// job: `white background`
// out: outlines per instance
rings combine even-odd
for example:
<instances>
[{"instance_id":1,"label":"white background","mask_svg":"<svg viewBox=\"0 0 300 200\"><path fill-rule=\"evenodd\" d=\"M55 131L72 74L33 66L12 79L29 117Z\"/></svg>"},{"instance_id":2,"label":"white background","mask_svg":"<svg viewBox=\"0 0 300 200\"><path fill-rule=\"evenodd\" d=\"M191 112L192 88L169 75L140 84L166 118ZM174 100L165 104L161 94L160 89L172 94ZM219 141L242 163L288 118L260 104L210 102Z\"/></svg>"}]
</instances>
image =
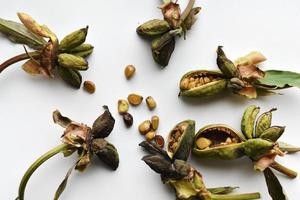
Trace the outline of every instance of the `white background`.
<instances>
[{"instance_id":1,"label":"white background","mask_svg":"<svg viewBox=\"0 0 300 200\"><path fill-rule=\"evenodd\" d=\"M196 130L209 123L226 123L239 130L241 116L245 107L251 104L257 104L265 111L273 107L280 108L274 115L274 125L286 125L286 131L280 140L300 145L299 127L300 99L300 89L290 89L282 91L283 95L248 100L234 95L220 96L216 99L192 100L177 99L179 78L186 72L193 69L216 69L215 58L215 50L218 45L223 45L228 57L234 59L253 50L260 50L269 59L262 65L263 69L276 69L300 71L300 58L299 54L300 40L300 2L296 0L287 1L283 0L230 0L225 1L213 0L199 1L195 4L203 8L194 27L188 34L186 40L179 39L168 67L163 70L153 62L149 44L135 34L135 28L141 23L151 19L161 17L160 11L156 7L160 4L159 0L104 1L80 0L25 1L12 0L1 2L1 18L17 20L16 12L21 11L31 14L38 22L47 24L60 38L72 31L85 26L90 25L87 41L95 46L95 51L89 59L90 69L83 73L83 80L93 80L97 86L97 93L91 95L82 90L74 90L58 79L50 80L25 74L20 68L21 63L12 66L1 74L0 83L0 108L1 136L0 199L14 199L17 195L18 185L24 172L34 160L42 154L60 143L60 139L63 129L52 123L52 110L59 109L64 114L79 122L83 122L91 125L94 120L102 111L101 106L105 104L109 106L116 120L116 126L108 140L118 148L120 156L120 166L115 173L96 160L83 174L76 172L71 176L68 186L61 198L74 200L85 199L174 199L173 191L161 184L160 177L140 160L145 153L137 146L143 139L137 131L137 124L155 114L160 115L161 123L158 132L165 136L177 122L188 118L197 120ZM229 162L219 161L191 160L192 164L203 173L206 185L210 187L230 185L240 186L239 193L260 191L264 200L269 198L262 173L254 172L252 163L245 158ZM68 158L58 155L41 167L28 183L25 198L31 200L52 199L58 185L71 165L75 162L75 156ZM149 112L145 104L135 108L129 108L135 120L134 126L127 130L116 110L117 99L126 98L130 92L137 92L144 96L151 95L157 100L158 106L155 111ZM276 173L291 200L299 199L300 178L292 180L280 174ZM0 37L0 62L24 51L21 45L15 45ZM300 171L299 153L277 159L282 163L297 171ZM124 67L128 64L134 64L138 71L132 80L126 81L123 75ZM178 0L184 6L186 1Z\"/></svg>"}]
</instances>

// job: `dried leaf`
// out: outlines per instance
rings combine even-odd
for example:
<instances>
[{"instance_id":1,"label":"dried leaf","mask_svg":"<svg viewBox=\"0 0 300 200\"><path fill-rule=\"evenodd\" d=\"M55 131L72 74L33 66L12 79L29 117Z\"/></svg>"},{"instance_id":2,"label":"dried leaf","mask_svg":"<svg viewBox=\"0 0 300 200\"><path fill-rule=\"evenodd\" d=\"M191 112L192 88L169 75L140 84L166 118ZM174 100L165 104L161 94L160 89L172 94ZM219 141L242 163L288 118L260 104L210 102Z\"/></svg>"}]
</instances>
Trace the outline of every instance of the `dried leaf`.
<instances>
[{"instance_id":1,"label":"dried leaf","mask_svg":"<svg viewBox=\"0 0 300 200\"><path fill-rule=\"evenodd\" d=\"M90 153L87 153L82 156L81 157L77 163L75 167L75 169L80 171L83 172L87 167L90 163L91 161L91 157Z\"/></svg>"},{"instance_id":2,"label":"dried leaf","mask_svg":"<svg viewBox=\"0 0 300 200\"><path fill-rule=\"evenodd\" d=\"M162 149L156 144L151 143L147 141L144 141L142 142L138 145L142 147L151 154L160 155L166 158L167 159L171 160L168 155L166 151Z\"/></svg>"},{"instance_id":3,"label":"dried leaf","mask_svg":"<svg viewBox=\"0 0 300 200\"><path fill-rule=\"evenodd\" d=\"M107 106L103 106L104 110L105 109L104 113L97 118L94 122L92 128L92 133L91 131L92 138L104 138L108 136L110 134L114 127L115 121L110 112Z\"/></svg>"},{"instance_id":4,"label":"dried leaf","mask_svg":"<svg viewBox=\"0 0 300 200\"><path fill-rule=\"evenodd\" d=\"M278 141L277 144L278 142L279 148L280 150L288 153L295 153L300 151L300 147L298 147L282 142Z\"/></svg>"},{"instance_id":5,"label":"dried leaf","mask_svg":"<svg viewBox=\"0 0 300 200\"><path fill-rule=\"evenodd\" d=\"M71 122L66 128L62 137L63 142L72 146L77 147L82 147L82 145L86 143L88 135L90 132L90 127L86 126L87 125L77 123L75 122Z\"/></svg>"},{"instance_id":6,"label":"dried leaf","mask_svg":"<svg viewBox=\"0 0 300 200\"><path fill-rule=\"evenodd\" d=\"M247 66L241 65L242 66L237 66L238 71L241 78L244 79L252 79L257 80L255 79L263 78L265 75L265 73L257 67L255 65L251 65Z\"/></svg>"},{"instance_id":7,"label":"dried leaf","mask_svg":"<svg viewBox=\"0 0 300 200\"><path fill-rule=\"evenodd\" d=\"M58 124L64 128L65 128L73 121L67 117L60 115L62 114L58 111L60 110L55 110L52 115L54 123Z\"/></svg>"},{"instance_id":8,"label":"dried leaf","mask_svg":"<svg viewBox=\"0 0 300 200\"><path fill-rule=\"evenodd\" d=\"M41 49L46 42L43 38L37 35L32 33L22 24L16 22L3 19L0 18L0 32L7 36L12 42L28 45L30 47L34 49Z\"/></svg>"},{"instance_id":9,"label":"dried leaf","mask_svg":"<svg viewBox=\"0 0 300 200\"><path fill-rule=\"evenodd\" d=\"M269 86L275 86L280 89L281 88L296 87L300 88L300 74L298 73L287 71L271 70L267 70L269 71L265 71L265 76L258 79L258 82L261 84Z\"/></svg>"},{"instance_id":10,"label":"dried leaf","mask_svg":"<svg viewBox=\"0 0 300 200\"><path fill-rule=\"evenodd\" d=\"M27 61L22 65L22 69L27 73L31 75L38 75L45 74L45 72L43 72L43 69L40 64L36 61L32 59L30 59Z\"/></svg>"},{"instance_id":11,"label":"dried leaf","mask_svg":"<svg viewBox=\"0 0 300 200\"><path fill-rule=\"evenodd\" d=\"M148 156L144 156L142 159L149 167L157 173L158 173L164 176L168 176L168 175L176 173L176 172L171 162L172 161L167 160L163 157L159 155L146 155Z\"/></svg>"},{"instance_id":12,"label":"dried leaf","mask_svg":"<svg viewBox=\"0 0 300 200\"><path fill-rule=\"evenodd\" d=\"M286 200L288 199L284 192L282 187L279 181L270 168L266 168L264 171L264 174L265 178L268 188L269 193L273 200Z\"/></svg>"},{"instance_id":13,"label":"dried leaf","mask_svg":"<svg viewBox=\"0 0 300 200\"><path fill-rule=\"evenodd\" d=\"M179 5L179 4L171 2L164 4L161 6L160 7L161 9L165 20L175 29L179 27L181 23L181 11Z\"/></svg>"},{"instance_id":14,"label":"dried leaf","mask_svg":"<svg viewBox=\"0 0 300 200\"><path fill-rule=\"evenodd\" d=\"M244 96L251 99L257 98L257 95L256 88L249 86L250 87L245 87L242 89L238 91L237 90L237 94Z\"/></svg>"},{"instance_id":15,"label":"dried leaf","mask_svg":"<svg viewBox=\"0 0 300 200\"><path fill-rule=\"evenodd\" d=\"M54 197L54 200L58 200L61 195L65 189L68 181L68 179L71 174L74 167L73 165L68 171L65 177L57 189Z\"/></svg>"}]
</instances>

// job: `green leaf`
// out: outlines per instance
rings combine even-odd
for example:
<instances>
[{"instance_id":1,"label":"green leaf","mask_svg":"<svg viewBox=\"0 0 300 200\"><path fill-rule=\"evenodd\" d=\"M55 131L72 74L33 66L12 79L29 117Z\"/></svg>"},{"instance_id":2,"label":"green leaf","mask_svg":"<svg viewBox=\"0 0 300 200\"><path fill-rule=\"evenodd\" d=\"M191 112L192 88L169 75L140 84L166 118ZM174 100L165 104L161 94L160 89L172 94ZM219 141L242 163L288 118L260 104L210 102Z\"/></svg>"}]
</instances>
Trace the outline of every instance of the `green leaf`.
<instances>
[{"instance_id":1,"label":"green leaf","mask_svg":"<svg viewBox=\"0 0 300 200\"><path fill-rule=\"evenodd\" d=\"M275 86L278 87L274 89L278 89L290 87L299 87L300 89L300 74L298 73L287 71L271 70L267 70L269 71L265 71L265 75L264 78L258 79L258 82L261 84L269 86Z\"/></svg>"},{"instance_id":2,"label":"green leaf","mask_svg":"<svg viewBox=\"0 0 300 200\"><path fill-rule=\"evenodd\" d=\"M7 36L7 38L13 42L21 44L25 44L34 49L41 49L46 42L43 38L31 32L22 24L12 21L7 20L0 18L0 32Z\"/></svg>"},{"instance_id":3,"label":"green leaf","mask_svg":"<svg viewBox=\"0 0 300 200\"><path fill-rule=\"evenodd\" d=\"M264 171L264 174L268 189L269 193L273 200L286 200L288 199L284 192L282 187L279 181L270 168L266 168Z\"/></svg>"}]
</instances>

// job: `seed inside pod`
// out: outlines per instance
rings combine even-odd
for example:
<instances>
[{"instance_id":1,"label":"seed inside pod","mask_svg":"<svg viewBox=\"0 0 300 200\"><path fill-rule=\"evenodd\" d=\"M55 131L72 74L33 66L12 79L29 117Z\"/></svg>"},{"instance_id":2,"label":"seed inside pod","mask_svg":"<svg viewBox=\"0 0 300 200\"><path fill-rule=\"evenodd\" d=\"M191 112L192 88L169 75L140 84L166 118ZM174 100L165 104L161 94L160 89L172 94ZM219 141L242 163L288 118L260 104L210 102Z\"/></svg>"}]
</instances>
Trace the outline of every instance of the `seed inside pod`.
<instances>
[{"instance_id":1,"label":"seed inside pod","mask_svg":"<svg viewBox=\"0 0 300 200\"><path fill-rule=\"evenodd\" d=\"M84 81L84 88L87 92L91 93L91 94L95 92L96 88L95 84L91 81Z\"/></svg>"},{"instance_id":2,"label":"seed inside pod","mask_svg":"<svg viewBox=\"0 0 300 200\"><path fill-rule=\"evenodd\" d=\"M222 79L222 78L219 73L209 73L203 70L196 72L194 72L185 76L180 82L180 89L185 90L187 90L202 86Z\"/></svg>"},{"instance_id":3,"label":"seed inside pod","mask_svg":"<svg viewBox=\"0 0 300 200\"><path fill-rule=\"evenodd\" d=\"M143 99L144 98L140 95L133 93L131 94L129 94L127 98L128 102L132 105L136 106L142 103Z\"/></svg>"},{"instance_id":4,"label":"seed inside pod","mask_svg":"<svg viewBox=\"0 0 300 200\"><path fill-rule=\"evenodd\" d=\"M197 139L196 144L199 149L204 149L210 146L212 142L212 141L206 138L202 137L201 137Z\"/></svg>"},{"instance_id":5,"label":"seed inside pod","mask_svg":"<svg viewBox=\"0 0 300 200\"><path fill-rule=\"evenodd\" d=\"M136 68L132 65L127 65L124 71L124 73L127 79L129 79L135 74Z\"/></svg>"},{"instance_id":6,"label":"seed inside pod","mask_svg":"<svg viewBox=\"0 0 300 200\"><path fill-rule=\"evenodd\" d=\"M148 96L146 99L146 102L149 109L152 110L156 107L156 103L153 97L152 96Z\"/></svg>"},{"instance_id":7,"label":"seed inside pod","mask_svg":"<svg viewBox=\"0 0 300 200\"><path fill-rule=\"evenodd\" d=\"M157 116L152 116L151 120L152 128L153 130L157 130L157 129L159 125L159 117Z\"/></svg>"},{"instance_id":8,"label":"seed inside pod","mask_svg":"<svg viewBox=\"0 0 300 200\"><path fill-rule=\"evenodd\" d=\"M125 124L127 127L131 127L133 123L133 116L129 113L124 113L123 116L123 120Z\"/></svg>"},{"instance_id":9,"label":"seed inside pod","mask_svg":"<svg viewBox=\"0 0 300 200\"><path fill-rule=\"evenodd\" d=\"M119 99L121 100L118 100L118 110L119 114L123 114L128 112L129 108L129 105L127 101L123 99Z\"/></svg>"},{"instance_id":10,"label":"seed inside pod","mask_svg":"<svg viewBox=\"0 0 300 200\"><path fill-rule=\"evenodd\" d=\"M146 120L140 124L138 128L139 132L143 135L147 134L151 129L151 124L150 120Z\"/></svg>"},{"instance_id":11,"label":"seed inside pod","mask_svg":"<svg viewBox=\"0 0 300 200\"><path fill-rule=\"evenodd\" d=\"M155 131L149 131L145 136L146 140L148 141L152 141L155 137L156 134Z\"/></svg>"}]
</instances>

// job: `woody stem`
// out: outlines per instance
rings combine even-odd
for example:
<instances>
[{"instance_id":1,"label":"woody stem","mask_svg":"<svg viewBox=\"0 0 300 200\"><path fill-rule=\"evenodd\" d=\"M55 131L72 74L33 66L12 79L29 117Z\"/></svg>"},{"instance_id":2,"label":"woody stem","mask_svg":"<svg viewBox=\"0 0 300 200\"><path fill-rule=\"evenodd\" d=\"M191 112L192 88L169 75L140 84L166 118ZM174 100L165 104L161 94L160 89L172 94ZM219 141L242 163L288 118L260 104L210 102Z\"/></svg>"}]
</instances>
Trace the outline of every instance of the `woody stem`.
<instances>
[{"instance_id":1,"label":"woody stem","mask_svg":"<svg viewBox=\"0 0 300 200\"><path fill-rule=\"evenodd\" d=\"M291 178L296 178L297 176L297 172L294 171L284 166L277 162L275 162L270 166L274 169L286 175Z\"/></svg>"},{"instance_id":2,"label":"woody stem","mask_svg":"<svg viewBox=\"0 0 300 200\"><path fill-rule=\"evenodd\" d=\"M38 52L29 52L28 54L26 53L21 54L11 58L4 62L0 65L0 73L5 69L11 65L23 60L31 58L31 57L37 59L40 57L40 53Z\"/></svg>"},{"instance_id":3,"label":"woody stem","mask_svg":"<svg viewBox=\"0 0 300 200\"><path fill-rule=\"evenodd\" d=\"M260 193L248 193L246 194L227 195L224 195L212 194L212 200L248 200L259 199L260 197Z\"/></svg>"},{"instance_id":4,"label":"woody stem","mask_svg":"<svg viewBox=\"0 0 300 200\"><path fill-rule=\"evenodd\" d=\"M46 161L55 155L69 148L70 146L67 144L62 144L52 149L37 159L28 169L25 173L20 183L19 188L17 200L24 200L24 196L25 190L27 183L31 176L39 166L40 166Z\"/></svg>"}]
</instances>

